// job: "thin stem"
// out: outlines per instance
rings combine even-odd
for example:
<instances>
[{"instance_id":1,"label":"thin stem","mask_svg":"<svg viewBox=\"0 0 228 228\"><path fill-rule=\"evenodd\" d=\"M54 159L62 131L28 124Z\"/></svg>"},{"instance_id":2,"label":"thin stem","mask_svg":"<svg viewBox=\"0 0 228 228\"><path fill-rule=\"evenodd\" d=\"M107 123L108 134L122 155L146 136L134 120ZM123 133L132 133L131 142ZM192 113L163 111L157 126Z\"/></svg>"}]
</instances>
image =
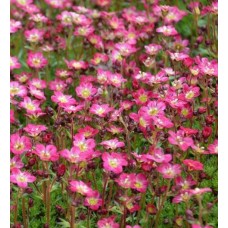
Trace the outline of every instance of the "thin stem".
<instances>
[{"instance_id":1,"label":"thin stem","mask_svg":"<svg viewBox=\"0 0 228 228\"><path fill-rule=\"evenodd\" d=\"M27 220L26 211L26 206L25 197L22 197L22 210L23 224L24 228L28 228Z\"/></svg>"}]
</instances>

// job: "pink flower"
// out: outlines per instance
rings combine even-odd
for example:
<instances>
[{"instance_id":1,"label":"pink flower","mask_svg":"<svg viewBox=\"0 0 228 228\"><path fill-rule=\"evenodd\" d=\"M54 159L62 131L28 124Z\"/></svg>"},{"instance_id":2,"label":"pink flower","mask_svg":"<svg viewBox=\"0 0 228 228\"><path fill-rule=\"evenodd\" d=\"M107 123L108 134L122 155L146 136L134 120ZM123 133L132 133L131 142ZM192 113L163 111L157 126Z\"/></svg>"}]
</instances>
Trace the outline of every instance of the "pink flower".
<instances>
[{"instance_id":1,"label":"pink flower","mask_svg":"<svg viewBox=\"0 0 228 228\"><path fill-rule=\"evenodd\" d=\"M179 146L181 150L186 151L191 145L191 147L194 146L194 142L193 142L192 138L188 137L184 137L184 131L180 130L178 130L177 133L176 133L172 131L170 131L168 132L170 136L169 136L168 140L171 144L176 145L178 145Z\"/></svg>"},{"instance_id":2,"label":"pink flower","mask_svg":"<svg viewBox=\"0 0 228 228\"><path fill-rule=\"evenodd\" d=\"M45 80L42 80L38 78L34 78L29 81L29 86L33 86L37 88L38 89L45 89L47 86L47 84Z\"/></svg>"},{"instance_id":3,"label":"pink flower","mask_svg":"<svg viewBox=\"0 0 228 228\"><path fill-rule=\"evenodd\" d=\"M134 113L130 113L129 116L132 119L137 123L138 123L141 130L144 131L145 131L147 127L151 125L151 117L149 115L145 115L145 113L140 109L138 113L139 114Z\"/></svg>"},{"instance_id":4,"label":"pink flower","mask_svg":"<svg viewBox=\"0 0 228 228\"><path fill-rule=\"evenodd\" d=\"M19 61L17 57L11 57L10 55L10 70L12 70L21 68L21 63L20 65Z\"/></svg>"},{"instance_id":5,"label":"pink flower","mask_svg":"<svg viewBox=\"0 0 228 228\"><path fill-rule=\"evenodd\" d=\"M201 188L190 189L189 191L194 195L199 196L207 192L212 192L212 190L211 189L206 187L207 188L203 188L199 189Z\"/></svg>"},{"instance_id":6,"label":"pink flower","mask_svg":"<svg viewBox=\"0 0 228 228\"><path fill-rule=\"evenodd\" d=\"M36 177L25 171L26 172L23 172L18 169L14 169L13 168L12 173L10 176L10 180L11 182L16 184L21 188L27 188L29 182L30 183L31 183L35 181L36 179Z\"/></svg>"},{"instance_id":7,"label":"pink flower","mask_svg":"<svg viewBox=\"0 0 228 228\"><path fill-rule=\"evenodd\" d=\"M10 136L10 148L11 152L17 155L19 155L26 151L30 150L32 147L31 139L25 136L19 136L19 133L15 133Z\"/></svg>"},{"instance_id":8,"label":"pink flower","mask_svg":"<svg viewBox=\"0 0 228 228\"><path fill-rule=\"evenodd\" d=\"M194 99L195 98L199 96L200 94L200 88L198 87L189 86L186 84L184 84L183 87L183 99L184 99L189 102L193 101Z\"/></svg>"},{"instance_id":9,"label":"pink flower","mask_svg":"<svg viewBox=\"0 0 228 228\"><path fill-rule=\"evenodd\" d=\"M106 128L107 130L108 131L112 133L113 134L118 134L123 132L124 131L123 128L115 126L116 125L111 125L110 127Z\"/></svg>"},{"instance_id":10,"label":"pink flower","mask_svg":"<svg viewBox=\"0 0 228 228\"><path fill-rule=\"evenodd\" d=\"M106 104L102 104L102 105L97 104L93 104L91 108L90 109L90 113L92 113L98 115L100 117L104 117L110 112L114 109L108 106L110 105Z\"/></svg>"},{"instance_id":11,"label":"pink flower","mask_svg":"<svg viewBox=\"0 0 228 228\"><path fill-rule=\"evenodd\" d=\"M173 165L169 163L165 163L165 164L160 165L157 169L158 172L162 174L163 178L167 179L171 179L175 177L176 176L181 173L181 166L177 164L175 165Z\"/></svg>"},{"instance_id":12,"label":"pink flower","mask_svg":"<svg viewBox=\"0 0 228 228\"><path fill-rule=\"evenodd\" d=\"M190 199L192 195L193 194L188 191L182 191L182 192L173 198L172 203L173 203L188 202Z\"/></svg>"},{"instance_id":13,"label":"pink flower","mask_svg":"<svg viewBox=\"0 0 228 228\"><path fill-rule=\"evenodd\" d=\"M24 164L21 159L19 155L15 155L10 161L10 169L11 171L15 169L19 169L23 167L24 165Z\"/></svg>"},{"instance_id":14,"label":"pink flower","mask_svg":"<svg viewBox=\"0 0 228 228\"><path fill-rule=\"evenodd\" d=\"M110 79L112 75L112 74L113 73L107 70L99 69L97 71L97 79L98 83L103 84L108 84L109 77Z\"/></svg>"},{"instance_id":15,"label":"pink flower","mask_svg":"<svg viewBox=\"0 0 228 228\"><path fill-rule=\"evenodd\" d=\"M74 60L68 61L66 60L67 65L69 69L79 70L82 69L87 69L88 67L88 63L87 63L83 61L78 61Z\"/></svg>"},{"instance_id":16,"label":"pink flower","mask_svg":"<svg viewBox=\"0 0 228 228\"><path fill-rule=\"evenodd\" d=\"M45 146L41 144L37 144L39 145L36 145L34 153L39 156L39 158L43 161L57 161L59 158L59 154L57 152L57 148L53 145L49 145Z\"/></svg>"},{"instance_id":17,"label":"pink flower","mask_svg":"<svg viewBox=\"0 0 228 228\"><path fill-rule=\"evenodd\" d=\"M111 171L117 174L121 173L123 170L123 166L127 166L128 164L127 160L123 158L123 156L121 154L113 152L109 154L109 153L106 152L102 154L103 166L106 171Z\"/></svg>"},{"instance_id":18,"label":"pink flower","mask_svg":"<svg viewBox=\"0 0 228 228\"><path fill-rule=\"evenodd\" d=\"M84 205L89 207L91 209L95 211L99 209L98 208L102 205L102 198L101 200L100 195L98 191L93 191L90 195L85 198Z\"/></svg>"},{"instance_id":19,"label":"pink flower","mask_svg":"<svg viewBox=\"0 0 228 228\"><path fill-rule=\"evenodd\" d=\"M24 129L29 135L33 137L37 137L41 132L47 130L47 127L44 125L39 125L29 124L25 127L24 128Z\"/></svg>"},{"instance_id":20,"label":"pink flower","mask_svg":"<svg viewBox=\"0 0 228 228\"><path fill-rule=\"evenodd\" d=\"M45 58L41 52L33 53L31 52L28 54L27 63L29 66L29 67L33 68L38 69L45 67L48 63L47 59Z\"/></svg>"},{"instance_id":21,"label":"pink flower","mask_svg":"<svg viewBox=\"0 0 228 228\"><path fill-rule=\"evenodd\" d=\"M173 52L168 52L170 56L171 60L179 61L183 61L185 59L189 57L187 54L182 53L178 52L172 53Z\"/></svg>"},{"instance_id":22,"label":"pink flower","mask_svg":"<svg viewBox=\"0 0 228 228\"><path fill-rule=\"evenodd\" d=\"M23 98L23 97L27 96L27 90L25 86L21 85L16 81L11 81L10 84L10 97L18 96Z\"/></svg>"},{"instance_id":23,"label":"pink flower","mask_svg":"<svg viewBox=\"0 0 228 228\"><path fill-rule=\"evenodd\" d=\"M73 99L71 95L66 95L61 92L54 92L54 95L51 96L51 100L56 103L62 106L67 105L74 105L76 102L74 98Z\"/></svg>"},{"instance_id":24,"label":"pink flower","mask_svg":"<svg viewBox=\"0 0 228 228\"><path fill-rule=\"evenodd\" d=\"M63 92L63 90L67 87L67 83L66 85L62 80L57 79L55 80L50 82L49 86L50 90Z\"/></svg>"},{"instance_id":25,"label":"pink flower","mask_svg":"<svg viewBox=\"0 0 228 228\"><path fill-rule=\"evenodd\" d=\"M189 171L196 170L203 170L204 168L203 164L201 162L189 159L185 159L183 162L183 165L184 163L187 167L188 166Z\"/></svg>"},{"instance_id":26,"label":"pink flower","mask_svg":"<svg viewBox=\"0 0 228 228\"><path fill-rule=\"evenodd\" d=\"M98 65L102 63L106 63L109 59L109 58L106 54L100 53L94 53L96 54L92 57L94 58L90 60L91 64L96 65Z\"/></svg>"},{"instance_id":27,"label":"pink flower","mask_svg":"<svg viewBox=\"0 0 228 228\"><path fill-rule=\"evenodd\" d=\"M113 217L112 215L111 217L100 219L97 223L98 228L109 228L107 227L114 228L118 228L120 227L119 224L114 221L115 219L114 215Z\"/></svg>"},{"instance_id":28,"label":"pink flower","mask_svg":"<svg viewBox=\"0 0 228 228\"><path fill-rule=\"evenodd\" d=\"M118 140L116 137L115 139L107 140L100 143L101 145L105 146L106 149L109 149L114 150L118 148L124 147L125 145L125 143L123 142L118 141Z\"/></svg>"},{"instance_id":29,"label":"pink flower","mask_svg":"<svg viewBox=\"0 0 228 228\"><path fill-rule=\"evenodd\" d=\"M147 105L147 106L142 107L141 111L142 110L147 115L152 118L154 118L156 116L160 115L164 115L164 111L166 107L165 103L164 102L156 101L150 101Z\"/></svg>"},{"instance_id":30,"label":"pink flower","mask_svg":"<svg viewBox=\"0 0 228 228\"><path fill-rule=\"evenodd\" d=\"M20 21L17 21L13 19L10 19L10 33L15 33L22 28L22 25Z\"/></svg>"},{"instance_id":31,"label":"pink flower","mask_svg":"<svg viewBox=\"0 0 228 228\"><path fill-rule=\"evenodd\" d=\"M178 34L176 30L172 25L170 25L164 26L166 25L163 26L156 29L156 32L161 33L163 33L163 35L168 36L174 36Z\"/></svg>"},{"instance_id":32,"label":"pink flower","mask_svg":"<svg viewBox=\"0 0 228 228\"><path fill-rule=\"evenodd\" d=\"M72 192L76 192L79 193L84 196L89 196L93 194L93 190L86 184L82 181L78 180L80 181L75 180L74 181L70 181L70 185L69 187Z\"/></svg>"},{"instance_id":33,"label":"pink flower","mask_svg":"<svg viewBox=\"0 0 228 228\"><path fill-rule=\"evenodd\" d=\"M33 86L30 86L29 89L30 94L36 98L37 99L42 100L46 100L46 98L43 91L40 90Z\"/></svg>"},{"instance_id":34,"label":"pink flower","mask_svg":"<svg viewBox=\"0 0 228 228\"><path fill-rule=\"evenodd\" d=\"M121 187L126 188L131 188L132 184L135 179L135 176L137 175L133 174L121 173L118 178L115 179L115 180Z\"/></svg>"},{"instance_id":35,"label":"pink flower","mask_svg":"<svg viewBox=\"0 0 228 228\"><path fill-rule=\"evenodd\" d=\"M68 160L69 162L74 163L78 163L82 161L85 161L90 154L79 151L81 150L77 147L72 147L71 150L65 149L61 151L60 150L60 155Z\"/></svg>"},{"instance_id":36,"label":"pink flower","mask_svg":"<svg viewBox=\"0 0 228 228\"><path fill-rule=\"evenodd\" d=\"M172 155L170 154L164 154L163 150L160 148L156 148L153 152L153 154L152 155L148 155L149 158L158 163L167 163L171 161L172 159Z\"/></svg>"},{"instance_id":37,"label":"pink flower","mask_svg":"<svg viewBox=\"0 0 228 228\"><path fill-rule=\"evenodd\" d=\"M74 136L74 139L73 143L75 147L79 148L80 151L85 153L88 152L93 151L95 147L96 143L95 145L95 140L93 139L86 139L84 135L81 133L79 133Z\"/></svg>"},{"instance_id":38,"label":"pink flower","mask_svg":"<svg viewBox=\"0 0 228 228\"><path fill-rule=\"evenodd\" d=\"M140 173L141 174L137 174L132 182L131 188L132 188L140 192L146 192L148 185L148 181L145 175Z\"/></svg>"},{"instance_id":39,"label":"pink flower","mask_svg":"<svg viewBox=\"0 0 228 228\"><path fill-rule=\"evenodd\" d=\"M147 54L151 55L155 55L162 49L161 45L155 44L150 44L145 46L146 52Z\"/></svg>"},{"instance_id":40,"label":"pink flower","mask_svg":"<svg viewBox=\"0 0 228 228\"><path fill-rule=\"evenodd\" d=\"M41 111L40 107L38 106L40 106L40 102L37 100L32 100L31 98L27 97L25 97L23 101L19 104L19 106L25 108L28 114L34 114Z\"/></svg>"},{"instance_id":41,"label":"pink flower","mask_svg":"<svg viewBox=\"0 0 228 228\"><path fill-rule=\"evenodd\" d=\"M216 140L218 139L214 140L214 142L208 146L208 150L210 154L218 154L218 140Z\"/></svg>"},{"instance_id":42,"label":"pink flower","mask_svg":"<svg viewBox=\"0 0 228 228\"><path fill-rule=\"evenodd\" d=\"M86 37L93 33L94 31L94 27L92 26L79 26L81 27L76 27L75 32L74 30L74 35L77 36L81 36Z\"/></svg>"},{"instance_id":43,"label":"pink flower","mask_svg":"<svg viewBox=\"0 0 228 228\"><path fill-rule=\"evenodd\" d=\"M109 83L110 84L118 88L122 86L120 85L124 82L126 82L126 79L123 78L121 74L115 73L116 74L111 74L108 79Z\"/></svg>"},{"instance_id":44,"label":"pink flower","mask_svg":"<svg viewBox=\"0 0 228 228\"><path fill-rule=\"evenodd\" d=\"M86 127L78 129L78 133L84 135L85 139L86 138L94 137L99 131L98 129L95 129L87 125Z\"/></svg>"},{"instance_id":45,"label":"pink flower","mask_svg":"<svg viewBox=\"0 0 228 228\"><path fill-rule=\"evenodd\" d=\"M194 181L190 175L185 179L184 179L180 176L176 177L175 182L176 185L181 187L182 190L186 190L190 188L192 186L196 185L196 181Z\"/></svg>"},{"instance_id":46,"label":"pink flower","mask_svg":"<svg viewBox=\"0 0 228 228\"><path fill-rule=\"evenodd\" d=\"M92 95L93 96L96 94L97 90L95 87L93 87L92 83L88 83L84 82L85 83L81 83L77 88L76 86L76 91L75 89L77 95L82 98L86 100L88 100L92 99Z\"/></svg>"},{"instance_id":47,"label":"pink flower","mask_svg":"<svg viewBox=\"0 0 228 228\"><path fill-rule=\"evenodd\" d=\"M42 30L34 28L35 29L30 30L26 30L25 32L25 36L26 40L33 43L34 41L34 43L42 41L44 33Z\"/></svg>"}]
</instances>

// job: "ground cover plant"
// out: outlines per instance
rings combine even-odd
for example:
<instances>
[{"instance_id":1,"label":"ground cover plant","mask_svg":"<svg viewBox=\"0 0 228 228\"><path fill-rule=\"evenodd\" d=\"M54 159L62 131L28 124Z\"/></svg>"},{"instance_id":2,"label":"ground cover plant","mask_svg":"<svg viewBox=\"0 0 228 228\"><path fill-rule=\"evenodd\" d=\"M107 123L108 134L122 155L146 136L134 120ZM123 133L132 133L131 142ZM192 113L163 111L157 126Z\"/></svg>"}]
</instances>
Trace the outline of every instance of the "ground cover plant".
<instances>
[{"instance_id":1,"label":"ground cover plant","mask_svg":"<svg viewBox=\"0 0 228 228\"><path fill-rule=\"evenodd\" d=\"M10 167L11 195L11 227L54 228L62 227L93 228L147 228L168 227L205 228L218 227L217 216L217 188L218 120L217 18L218 2L207 0L195 1L187 0L82 0L11 0L11 53L10 64L11 130L10 151L11 163Z\"/></svg>"}]
</instances>

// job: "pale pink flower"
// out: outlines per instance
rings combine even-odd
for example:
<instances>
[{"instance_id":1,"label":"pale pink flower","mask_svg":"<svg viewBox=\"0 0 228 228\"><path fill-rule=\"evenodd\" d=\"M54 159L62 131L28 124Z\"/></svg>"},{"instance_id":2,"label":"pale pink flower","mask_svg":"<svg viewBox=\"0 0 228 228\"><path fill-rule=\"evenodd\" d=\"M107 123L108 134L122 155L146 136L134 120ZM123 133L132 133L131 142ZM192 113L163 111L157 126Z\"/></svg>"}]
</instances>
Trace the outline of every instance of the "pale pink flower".
<instances>
[{"instance_id":1,"label":"pale pink flower","mask_svg":"<svg viewBox=\"0 0 228 228\"><path fill-rule=\"evenodd\" d=\"M24 34L25 34L25 36L26 40L32 43L36 43L42 41L43 39L44 31L35 28L31 30L26 30Z\"/></svg>"},{"instance_id":2,"label":"pale pink flower","mask_svg":"<svg viewBox=\"0 0 228 228\"><path fill-rule=\"evenodd\" d=\"M100 117L104 117L110 112L114 109L107 104L103 104L101 105L97 104L93 104L91 108L90 109L90 113L92 113L99 116Z\"/></svg>"},{"instance_id":3,"label":"pale pink flower","mask_svg":"<svg viewBox=\"0 0 228 228\"><path fill-rule=\"evenodd\" d=\"M78 147L81 152L89 152L94 150L96 143L95 145L95 140L93 139L86 139L84 135L84 134L81 133L74 135L74 139L73 143L75 147Z\"/></svg>"},{"instance_id":4,"label":"pale pink flower","mask_svg":"<svg viewBox=\"0 0 228 228\"><path fill-rule=\"evenodd\" d=\"M168 36L174 36L178 34L175 28L171 25L165 25L156 29L156 32L161 33L163 33L163 35Z\"/></svg>"},{"instance_id":5,"label":"pale pink flower","mask_svg":"<svg viewBox=\"0 0 228 228\"><path fill-rule=\"evenodd\" d=\"M15 155L10 161L10 170L23 168L24 164L21 159L19 155Z\"/></svg>"},{"instance_id":6,"label":"pale pink flower","mask_svg":"<svg viewBox=\"0 0 228 228\"><path fill-rule=\"evenodd\" d=\"M10 55L10 70L18 69L21 68L21 65L17 57L11 57Z\"/></svg>"},{"instance_id":7,"label":"pale pink flower","mask_svg":"<svg viewBox=\"0 0 228 228\"><path fill-rule=\"evenodd\" d=\"M158 168L157 166L157 171L162 174L163 178L167 179L171 179L180 174L181 172L181 166L177 164L173 165L169 163L163 163L165 164L161 164Z\"/></svg>"},{"instance_id":8,"label":"pale pink flower","mask_svg":"<svg viewBox=\"0 0 228 228\"><path fill-rule=\"evenodd\" d=\"M119 142L117 138L115 138L113 139L104 141L99 144L103 145L106 149L116 150L114 149L120 148L125 146L125 143L120 141Z\"/></svg>"},{"instance_id":9,"label":"pale pink flower","mask_svg":"<svg viewBox=\"0 0 228 228\"><path fill-rule=\"evenodd\" d=\"M32 175L28 172L23 172L18 169L14 169L13 168L12 173L10 176L10 180L11 182L16 184L21 188L27 188L29 182L30 183L31 183L35 181L36 179L36 177Z\"/></svg>"},{"instance_id":10,"label":"pale pink flower","mask_svg":"<svg viewBox=\"0 0 228 228\"><path fill-rule=\"evenodd\" d=\"M66 95L61 92L58 91L57 93L55 90L54 95L51 96L51 100L56 103L60 105L74 105L76 102L74 98L73 99L71 95Z\"/></svg>"},{"instance_id":11,"label":"pale pink flower","mask_svg":"<svg viewBox=\"0 0 228 228\"><path fill-rule=\"evenodd\" d=\"M72 192L76 192L79 193L84 196L89 196L93 194L93 190L86 184L82 181L73 180L72 182L71 180L69 184L71 185L69 187Z\"/></svg>"},{"instance_id":12,"label":"pale pink flower","mask_svg":"<svg viewBox=\"0 0 228 228\"><path fill-rule=\"evenodd\" d=\"M112 215L111 217L100 219L97 223L98 228L118 228L120 227L119 224L114 221L115 219L114 215L113 217Z\"/></svg>"}]
</instances>

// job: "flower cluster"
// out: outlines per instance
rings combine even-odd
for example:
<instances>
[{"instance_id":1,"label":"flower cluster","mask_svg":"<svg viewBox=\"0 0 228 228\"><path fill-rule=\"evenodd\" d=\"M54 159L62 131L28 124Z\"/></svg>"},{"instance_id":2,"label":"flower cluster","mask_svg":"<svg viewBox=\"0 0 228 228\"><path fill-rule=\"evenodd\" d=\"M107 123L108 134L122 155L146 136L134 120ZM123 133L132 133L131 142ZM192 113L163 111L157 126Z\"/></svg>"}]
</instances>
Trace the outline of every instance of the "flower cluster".
<instances>
[{"instance_id":1,"label":"flower cluster","mask_svg":"<svg viewBox=\"0 0 228 228\"><path fill-rule=\"evenodd\" d=\"M65 0L11 0L11 19L10 23L11 43L10 72L10 99L11 103L10 118L11 128L10 151L11 161L10 168L12 224L16 227L34 227L96 227L100 228L181 227L216 227L217 189L218 115L217 10L217 2L207 1L194 2L190 1L161 0L119 1L103 0L81 1Z\"/></svg>"}]
</instances>

